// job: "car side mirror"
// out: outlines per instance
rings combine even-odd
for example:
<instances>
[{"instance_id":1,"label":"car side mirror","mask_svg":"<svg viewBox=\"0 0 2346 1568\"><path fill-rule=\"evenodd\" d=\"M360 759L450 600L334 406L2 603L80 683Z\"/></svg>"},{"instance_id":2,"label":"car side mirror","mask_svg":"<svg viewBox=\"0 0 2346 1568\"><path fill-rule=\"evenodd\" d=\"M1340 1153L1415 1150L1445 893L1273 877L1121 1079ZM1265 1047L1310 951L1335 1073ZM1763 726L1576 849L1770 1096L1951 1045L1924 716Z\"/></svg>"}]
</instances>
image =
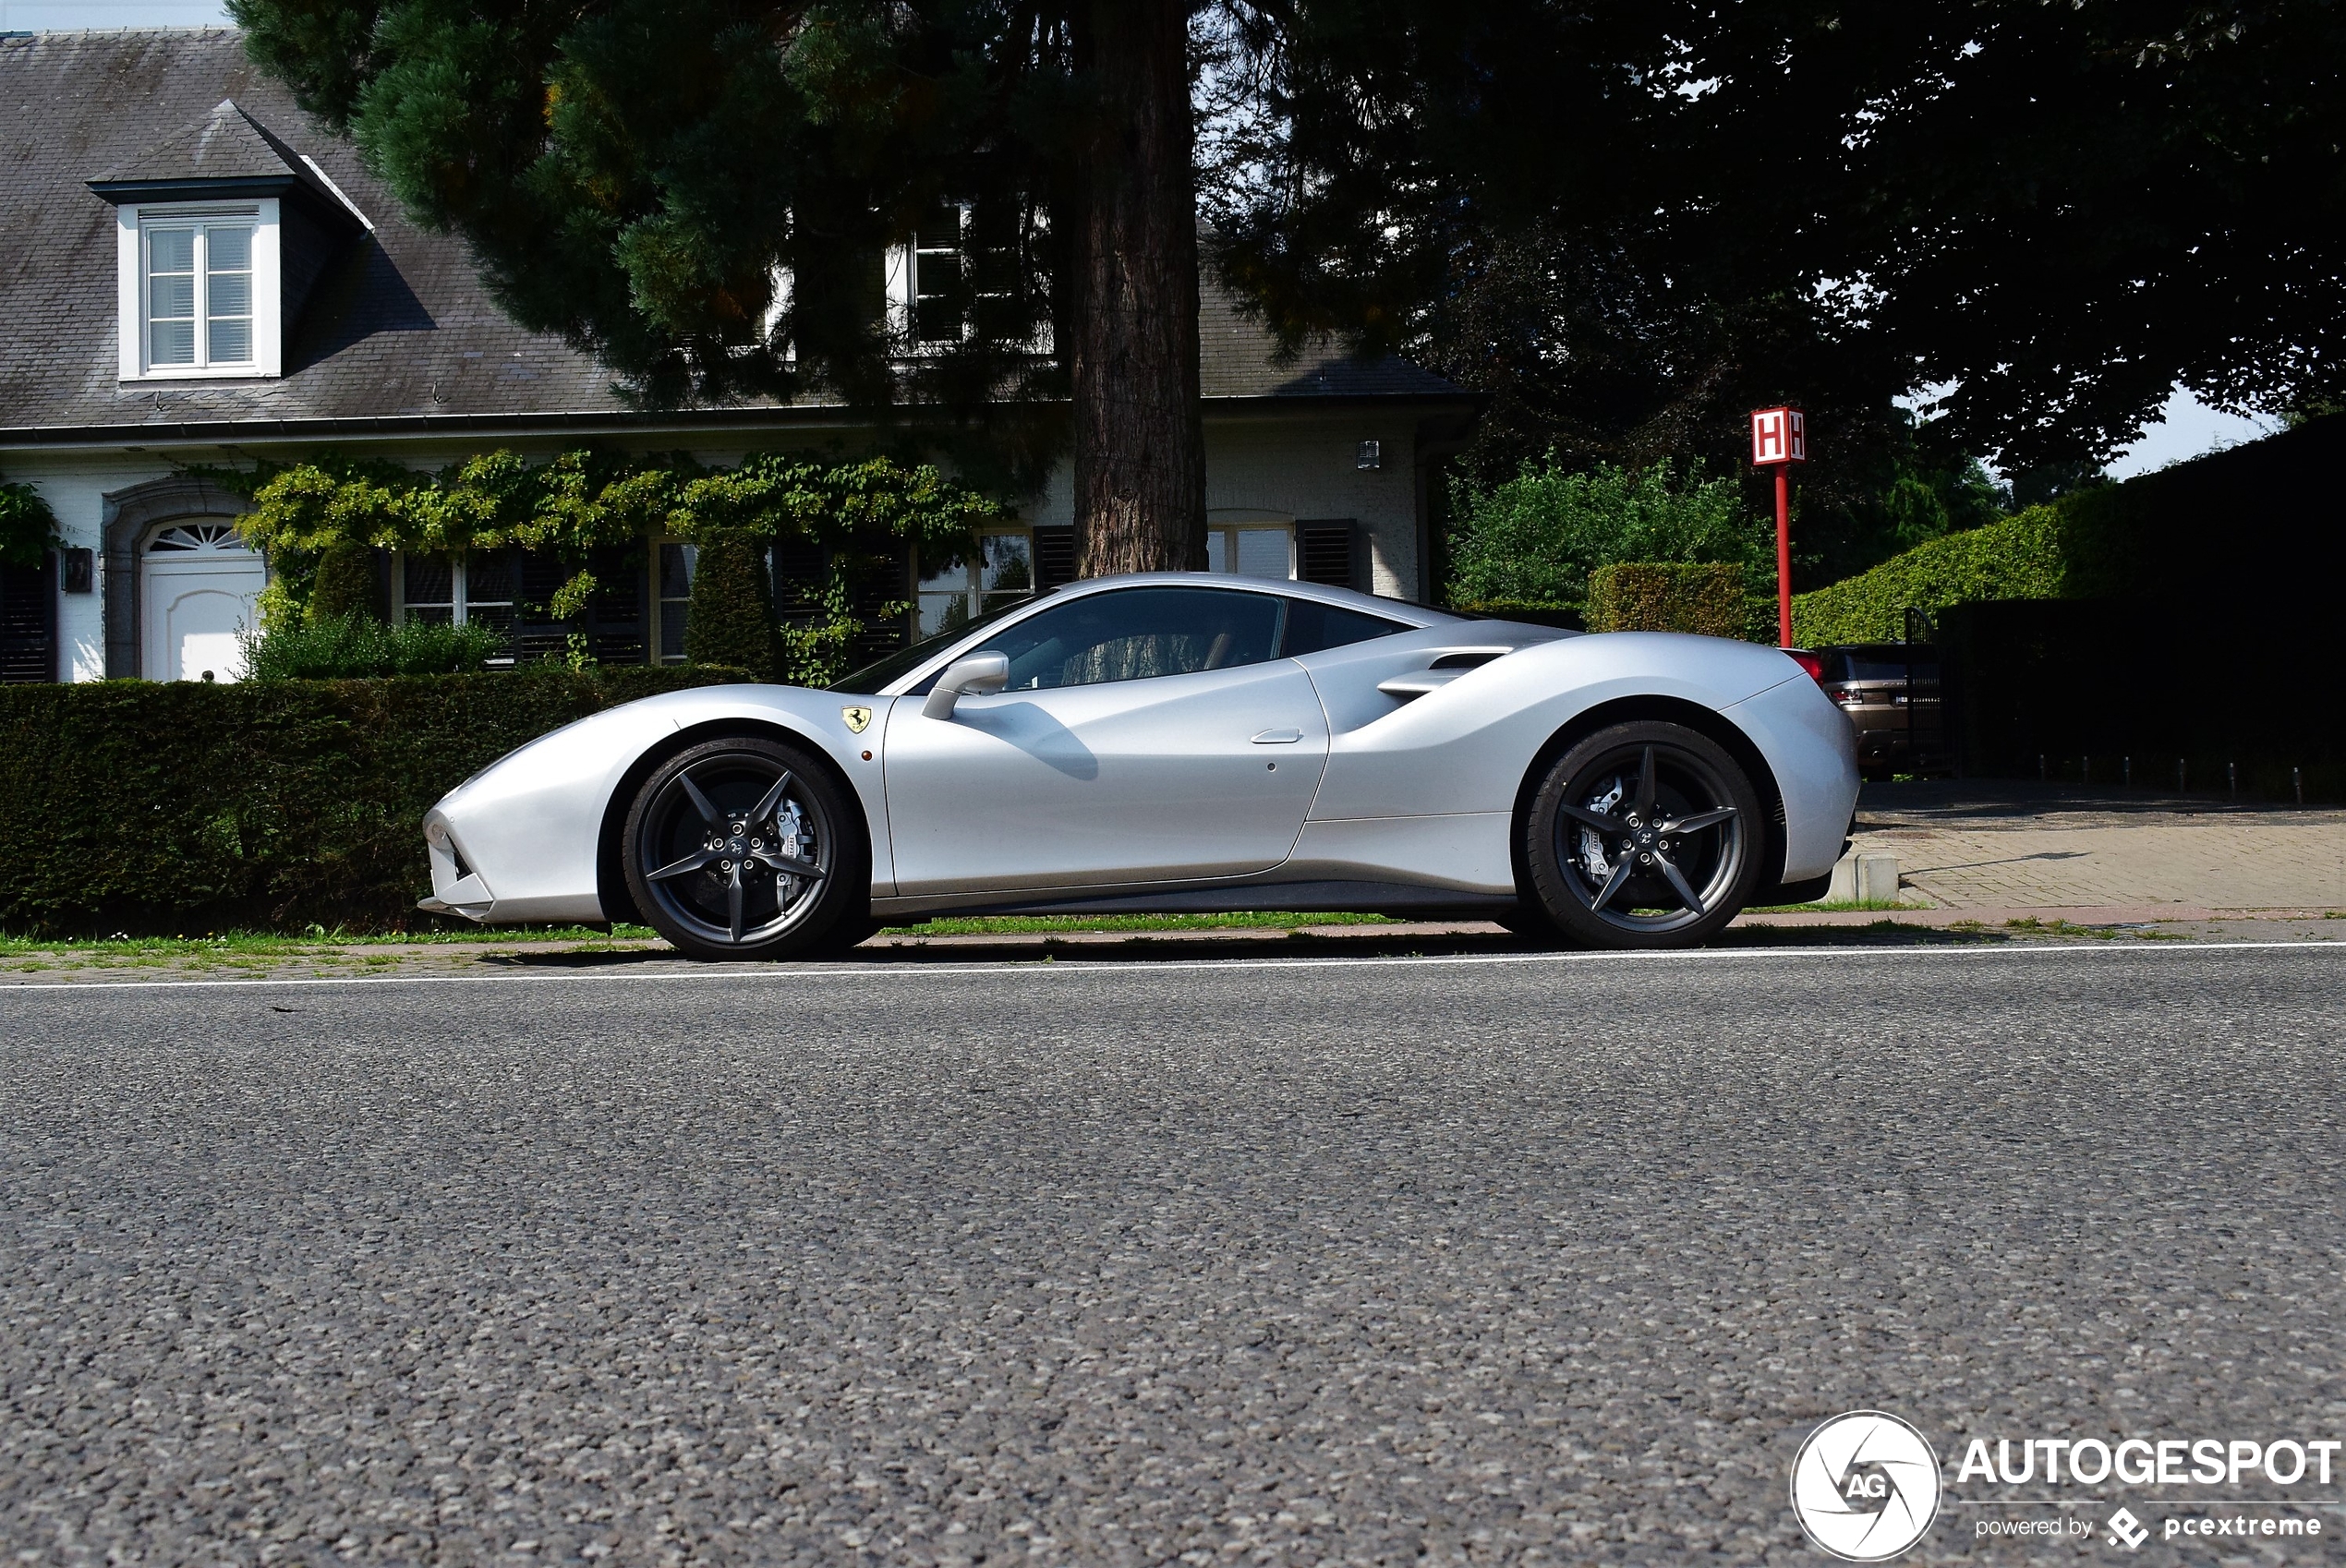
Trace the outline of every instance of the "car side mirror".
<instances>
[{"instance_id":1,"label":"car side mirror","mask_svg":"<svg viewBox=\"0 0 2346 1568\"><path fill-rule=\"evenodd\" d=\"M1008 685L1009 661L1006 655L998 652L974 655L953 662L939 676L922 706L925 717L939 720L951 718L959 698L963 694L979 695L1000 692Z\"/></svg>"}]
</instances>

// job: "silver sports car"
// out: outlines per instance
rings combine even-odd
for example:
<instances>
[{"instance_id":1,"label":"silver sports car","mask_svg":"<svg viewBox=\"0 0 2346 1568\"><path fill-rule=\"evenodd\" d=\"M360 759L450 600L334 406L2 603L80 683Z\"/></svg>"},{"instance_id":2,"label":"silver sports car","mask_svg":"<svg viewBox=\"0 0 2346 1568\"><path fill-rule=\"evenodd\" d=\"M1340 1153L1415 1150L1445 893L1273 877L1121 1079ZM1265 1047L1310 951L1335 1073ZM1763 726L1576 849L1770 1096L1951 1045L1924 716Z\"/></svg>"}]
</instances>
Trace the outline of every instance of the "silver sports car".
<instances>
[{"instance_id":1,"label":"silver sports car","mask_svg":"<svg viewBox=\"0 0 2346 1568\"><path fill-rule=\"evenodd\" d=\"M1489 915L1519 930L1615 947L1677 947L1708 939L1747 903L1816 898L1844 844L1857 790L1852 727L1799 664L1773 647L1661 633L1583 635L1446 613L1334 588L1205 574L1155 573L1086 581L986 617L852 674L831 691L743 684L671 693L598 714L521 747L446 795L425 823L435 894L422 907L485 923L642 921L698 958L780 958L838 949L877 927L950 912L1349 911Z\"/></svg>"}]
</instances>

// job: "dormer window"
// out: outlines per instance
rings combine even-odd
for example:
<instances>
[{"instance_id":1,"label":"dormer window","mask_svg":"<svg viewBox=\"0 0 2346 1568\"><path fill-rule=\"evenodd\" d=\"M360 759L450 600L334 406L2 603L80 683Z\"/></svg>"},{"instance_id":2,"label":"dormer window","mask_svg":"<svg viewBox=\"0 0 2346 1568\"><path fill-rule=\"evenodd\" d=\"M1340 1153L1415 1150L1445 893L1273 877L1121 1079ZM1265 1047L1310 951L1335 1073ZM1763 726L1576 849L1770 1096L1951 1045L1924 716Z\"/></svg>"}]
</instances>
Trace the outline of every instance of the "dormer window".
<instances>
[{"instance_id":1,"label":"dormer window","mask_svg":"<svg viewBox=\"0 0 2346 1568\"><path fill-rule=\"evenodd\" d=\"M89 180L89 189L117 211L119 377L127 380L279 376L287 324L337 248L369 225L316 164L227 100L213 110L120 167Z\"/></svg>"},{"instance_id":2,"label":"dormer window","mask_svg":"<svg viewBox=\"0 0 2346 1568\"><path fill-rule=\"evenodd\" d=\"M275 288L260 286L261 253L275 247L261 244L263 215L257 206L188 212L139 208L134 246L144 280L139 291L141 320L132 325L144 337L136 371L126 367L126 379L147 375L247 375L273 373L274 364L262 368L262 339L269 339L268 359L274 362L278 324L261 306L275 297Z\"/></svg>"}]
</instances>

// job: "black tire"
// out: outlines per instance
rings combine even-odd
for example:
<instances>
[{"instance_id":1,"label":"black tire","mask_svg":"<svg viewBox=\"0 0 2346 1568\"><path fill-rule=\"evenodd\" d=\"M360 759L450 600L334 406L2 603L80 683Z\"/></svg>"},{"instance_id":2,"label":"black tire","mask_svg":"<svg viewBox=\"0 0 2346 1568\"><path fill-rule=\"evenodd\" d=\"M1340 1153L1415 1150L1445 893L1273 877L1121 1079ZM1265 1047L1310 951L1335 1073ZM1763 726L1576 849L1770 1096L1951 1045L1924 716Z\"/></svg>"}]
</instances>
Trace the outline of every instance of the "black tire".
<instances>
[{"instance_id":1,"label":"black tire","mask_svg":"<svg viewBox=\"0 0 2346 1568\"><path fill-rule=\"evenodd\" d=\"M869 917L869 844L861 812L809 753L778 741L745 737L713 740L684 750L658 769L636 794L624 825L621 851L629 892L645 919L682 953L699 959L777 959L819 952Z\"/></svg>"},{"instance_id":2,"label":"black tire","mask_svg":"<svg viewBox=\"0 0 2346 1568\"><path fill-rule=\"evenodd\" d=\"M1523 826L1523 859L1530 886L1523 891L1567 936L1591 947L1651 949L1696 946L1717 935L1749 901L1761 878L1764 833L1759 795L1742 768L1723 747L1695 730L1662 721L1639 721L1610 727L1579 742L1556 759L1541 783Z\"/></svg>"}]
</instances>

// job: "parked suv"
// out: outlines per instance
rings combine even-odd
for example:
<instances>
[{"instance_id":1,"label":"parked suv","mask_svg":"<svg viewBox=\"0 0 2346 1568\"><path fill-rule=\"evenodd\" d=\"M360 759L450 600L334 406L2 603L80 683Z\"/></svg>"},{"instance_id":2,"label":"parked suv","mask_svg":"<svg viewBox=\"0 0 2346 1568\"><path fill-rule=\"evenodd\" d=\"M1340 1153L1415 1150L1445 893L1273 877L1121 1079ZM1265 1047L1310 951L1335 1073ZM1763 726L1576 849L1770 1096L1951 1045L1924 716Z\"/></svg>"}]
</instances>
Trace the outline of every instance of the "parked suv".
<instances>
[{"instance_id":1,"label":"parked suv","mask_svg":"<svg viewBox=\"0 0 2346 1568\"><path fill-rule=\"evenodd\" d=\"M1815 650L1823 666L1819 681L1856 728L1861 775L1868 779L1888 778L1894 771L1911 770L1945 752L1945 738L1938 648L1933 645L1892 643L1827 646Z\"/></svg>"}]
</instances>

